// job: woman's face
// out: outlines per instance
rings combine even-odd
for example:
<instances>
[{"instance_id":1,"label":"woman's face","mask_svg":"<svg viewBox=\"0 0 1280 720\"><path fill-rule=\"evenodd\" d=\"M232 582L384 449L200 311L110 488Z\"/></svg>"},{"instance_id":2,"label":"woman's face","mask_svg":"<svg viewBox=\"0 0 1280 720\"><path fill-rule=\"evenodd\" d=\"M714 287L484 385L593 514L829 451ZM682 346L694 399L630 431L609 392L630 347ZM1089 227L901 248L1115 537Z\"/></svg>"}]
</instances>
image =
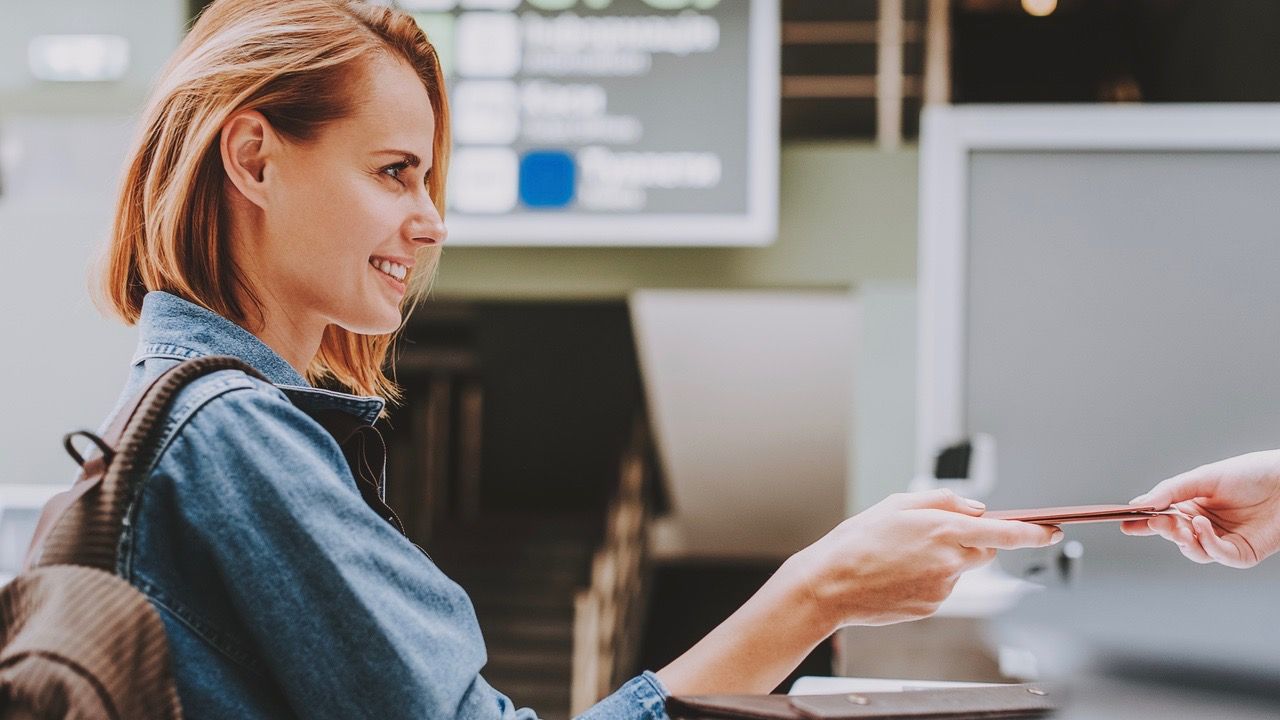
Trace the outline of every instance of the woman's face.
<instances>
[{"instance_id":1,"label":"woman's face","mask_svg":"<svg viewBox=\"0 0 1280 720\"><path fill-rule=\"evenodd\" d=\"M251 283L260 298L275 308L273 323L287 323L298 330L334 324L359 334L383 334L395 331L401 323L401 305L418 250L444 242L447 233L440 215L429 196L425 180L433 165L434 115L423 83L406 63L380 57L369 64L351 116L327 124L311 142L297 143L264 140L263 148L273 148L265 165L257 232L251 233Z\"/></svg>"}]
</instances>

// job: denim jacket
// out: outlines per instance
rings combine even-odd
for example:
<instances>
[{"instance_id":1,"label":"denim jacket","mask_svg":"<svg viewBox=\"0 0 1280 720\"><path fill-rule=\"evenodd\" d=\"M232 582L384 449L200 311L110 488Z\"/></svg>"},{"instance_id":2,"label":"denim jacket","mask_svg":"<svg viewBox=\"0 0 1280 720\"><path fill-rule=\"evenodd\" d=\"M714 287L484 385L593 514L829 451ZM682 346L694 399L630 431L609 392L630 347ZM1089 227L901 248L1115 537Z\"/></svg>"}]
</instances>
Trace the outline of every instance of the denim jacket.
<instances>
[{"instance_id":1,"label":"denim jacket","mask_svg":"<svg viewBox=\"0 0 1280 720\"><path fill-rule=\"evenodd\" d=\"M365 503L337 441L312 418L314 412L340 410L371 424L383 409L383 400L317 389L259 339L229 320L171 294L157 291L146 294L139 324L139 344L126 385L112 415L146 383L183 359L214 354L238 356L271 380L270 385L236 370L219 371L198 379L179 393L166 419L160 453L133 502L118 556L119 573L149 598L162 617L168 637L177 687L187 718L317 718L532 719L535 712L517 707L481 677L487 653L469 596L413 544ZM587 720L665 719L665 688L647 671L581 715Z\"/></svg>"}]
</instances>

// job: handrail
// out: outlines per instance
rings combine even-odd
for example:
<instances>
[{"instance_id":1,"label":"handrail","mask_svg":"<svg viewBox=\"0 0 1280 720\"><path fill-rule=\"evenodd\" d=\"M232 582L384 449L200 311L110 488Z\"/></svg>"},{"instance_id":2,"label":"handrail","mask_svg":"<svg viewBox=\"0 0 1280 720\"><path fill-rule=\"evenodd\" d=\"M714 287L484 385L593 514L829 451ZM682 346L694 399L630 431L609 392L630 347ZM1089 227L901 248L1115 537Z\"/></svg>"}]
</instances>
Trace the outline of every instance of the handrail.
<instances>
[{"instance_id":1,"label":"handrail","mask_svg":"<svg viewBox=\"0 0 1280 720\"><path fill-rule=\"evenodd\" d=\"M650 476L647 423L641 418L636 424L622 456L617 490L606 512L605 528L601 543L592 556L590 585L575 594L574 607L571 701L571 712L576 715L591 706L623 681L638 657L640 632L645 602L643 587L651 509L646 485Z\"/></svg>"}]
</instances>

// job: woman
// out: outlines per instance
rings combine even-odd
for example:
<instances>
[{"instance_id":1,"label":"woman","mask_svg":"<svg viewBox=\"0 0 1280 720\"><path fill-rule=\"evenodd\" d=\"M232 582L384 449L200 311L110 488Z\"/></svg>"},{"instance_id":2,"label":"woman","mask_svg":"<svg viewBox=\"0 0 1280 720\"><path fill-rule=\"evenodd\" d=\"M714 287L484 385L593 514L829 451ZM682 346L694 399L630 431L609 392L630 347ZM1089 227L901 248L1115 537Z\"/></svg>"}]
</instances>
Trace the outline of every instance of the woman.
<instances>
[{"instance_id":1,"label":"woman","mask_svg":"<svg viewBox=\"0 0 1280 720\"><path fill-rule=\"evenodd\" d=\"M270 384L231 370L212 374L185 390L172 407L161 455L140 491L121 550L120 572L154 602L167 626L180 698L189 718L323 717L530 718L481 677L486 650L466 594L365 502L334 438L312 419L318 411L341 411L369 423L398 392L381 371L391 342L432 276L446 233L442 215L450 120L435 51L409 16L350 0L218 0L205 11L158 80L129 158L103 276L110 305L126 322L139 324L139 348L121 402L176 361L208 354L238 355L265 375ZM996 548L1044 546L1055 540L1053 529L981 518L982 506L941 492L891 498L846 522L789 560L742 609L670 666L635 678L584 715L589 718L662 718L667 693L767 692L840 624L893 622L930 615L963 571L991 560ZM319 380L352 393L315 388Z\"/></svg>"}]
</instances>

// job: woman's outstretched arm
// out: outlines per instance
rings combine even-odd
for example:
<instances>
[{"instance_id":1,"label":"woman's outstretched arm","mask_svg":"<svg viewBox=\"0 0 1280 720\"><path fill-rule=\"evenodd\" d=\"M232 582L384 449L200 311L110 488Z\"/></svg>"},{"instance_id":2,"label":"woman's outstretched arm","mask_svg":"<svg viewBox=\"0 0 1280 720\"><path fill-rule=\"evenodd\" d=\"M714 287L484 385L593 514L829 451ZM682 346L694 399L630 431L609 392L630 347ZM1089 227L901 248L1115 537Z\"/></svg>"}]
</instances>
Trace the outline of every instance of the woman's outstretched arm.
<instances>
[{"instance_id":1,"label":"woman's outstretched arm","mask_svg":"<svg viewBox=\"0 0 1280 720\"><path fill-rule=\"evenodd\" d=\"M894 495L840 524L823 538L790 557L750 600L692 648L656 674L673 695L771 692L816 646L842 625L882 625L930 616L951 591L961 573L992 561L997 550L1049 546L1062 538L1058 528L983 518L984 505L958 497L947 489L920 493Z\"/></svg>"}]
</instances>

